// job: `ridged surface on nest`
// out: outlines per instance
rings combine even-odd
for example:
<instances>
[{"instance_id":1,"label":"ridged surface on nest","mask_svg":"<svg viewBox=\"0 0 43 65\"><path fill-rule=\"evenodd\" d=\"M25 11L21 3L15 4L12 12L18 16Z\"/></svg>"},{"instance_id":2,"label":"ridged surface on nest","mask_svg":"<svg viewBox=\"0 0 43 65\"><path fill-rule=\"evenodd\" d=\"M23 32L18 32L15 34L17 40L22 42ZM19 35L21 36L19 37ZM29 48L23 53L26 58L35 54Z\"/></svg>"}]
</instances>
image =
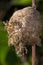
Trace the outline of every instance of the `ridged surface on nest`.
<instances>
[{"instance_id":1,"label":"ridged surface on nest","mask_svg":"<svg viewBox=\"0 0 43 65\"><path fill-rule=\"evenodd\" d=\"M23 55L27 54L27 50L26 45L31 45L36 44L40 46L41 45L40 34L41 36L42 26L42 22L40 17L40 13L36 10L31 7L28 7L24 8L15 12L14 12L7 25L8 37L8 44L10 45L14 45L16 51L19 56L23 56Z\"/></svg>"}]
</instances>

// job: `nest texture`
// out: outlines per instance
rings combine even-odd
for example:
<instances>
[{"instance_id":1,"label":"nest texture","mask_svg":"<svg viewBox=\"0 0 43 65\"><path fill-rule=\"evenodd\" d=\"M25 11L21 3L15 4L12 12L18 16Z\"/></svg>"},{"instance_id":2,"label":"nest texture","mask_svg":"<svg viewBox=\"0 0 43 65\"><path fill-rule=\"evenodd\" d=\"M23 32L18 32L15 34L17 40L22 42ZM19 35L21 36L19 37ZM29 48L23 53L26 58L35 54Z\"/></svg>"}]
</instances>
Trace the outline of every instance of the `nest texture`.
<instances>
[{"instance_id":1,"label":"nest texture","mask_svg":"<svg viewBox=\"0 0 43 65\"><path fill-rule=\"evenodd\" d=\"M42 29L42 22L40 17L40 13L38 11L31 7L27 7L25 8L24 8L15 12L14 12L7 25L8 39L8 45L14 45L16 51L19 56L23 56L23 55L27 54L27 51L26 44L27 46L30 45L36 44L40 46L41 45L41 41L40 37Z\"/></svg>"}]
</instances>

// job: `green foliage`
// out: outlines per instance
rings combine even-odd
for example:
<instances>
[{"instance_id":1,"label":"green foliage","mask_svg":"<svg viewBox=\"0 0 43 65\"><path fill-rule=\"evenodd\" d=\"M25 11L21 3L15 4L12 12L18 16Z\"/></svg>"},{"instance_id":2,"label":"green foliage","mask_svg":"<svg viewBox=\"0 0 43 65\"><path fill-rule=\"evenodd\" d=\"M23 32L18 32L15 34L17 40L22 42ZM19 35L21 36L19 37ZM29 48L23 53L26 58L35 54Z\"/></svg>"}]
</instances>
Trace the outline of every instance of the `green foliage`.
<instances>
[{"instance_id":1,"label":"green foliage","mask_svg":"<svg viewBox=\"0 0 43 65\"><path fill-rule=\"evenodd\" d=\"M11 0L11 3L15 5L20 5L24 6L27 5L31 5L32 4L32 0ZM39 1L40 0L36 0L38 4Z\"/></svg>"},{"instance_id":2,"label":"green foliage","mask_svg":"<svg viewBox=\"0 0 43 65\"><path fill-rule=\"evenodd\" d=\"M24 5L24 6L29 4L30 5L31 4L31 0L12 0L12 4L17 5Z\"/></svg>"},{"instance_id":3,"label":"green foliage","mask_svg":"<svg viewBox=\"0 0 43 65\"><path fill-rule=\"evenodd\" d=\"M10 47L8 53L6 55L6 59L5 59L8 65L18 65L18 61L20 64L20 60L18 56L16 55L14 47Z\"/></svg>"},{"instance_id":4,"label":"green foliage","mask_svg":"<svg viewBox=\"0 0 43 65\"><path fill-rule=\"evenodd\" d=\"M3 65L5 65L5 62L4 62L6 55L8 49L7 42L7 33L4 28L4 23L3 25L0 21L0 63L1 61Z\"/></svg>"}]
</instances>

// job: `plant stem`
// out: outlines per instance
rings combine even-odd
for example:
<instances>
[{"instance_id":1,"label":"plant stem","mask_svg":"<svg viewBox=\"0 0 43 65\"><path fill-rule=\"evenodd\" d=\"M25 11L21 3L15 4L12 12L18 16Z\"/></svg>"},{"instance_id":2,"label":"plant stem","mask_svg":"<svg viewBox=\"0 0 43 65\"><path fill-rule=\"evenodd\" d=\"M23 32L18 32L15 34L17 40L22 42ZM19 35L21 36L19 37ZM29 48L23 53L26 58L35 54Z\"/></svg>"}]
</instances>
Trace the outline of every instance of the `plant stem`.
<instances>
[{"instance_id":1,"label":"plant stem","mask_svg":"<svg viewBox=\"0 0 43 65\"><path fill-rule=\"evenodd\" d=\"M36 0L32 0L32 7L36 9Z\"/></svg>"},{"instance_id":2,"label":"plant stem","mask_svg":"<svg viewBox=\"0 0 43 65\"><path fill-rule=\"evenodd\" d=\"M34 52L36 52L35 48L35 44L33 45L32 46L32 65L35 65L36 63L36 53Z\"/></svg>"}]
</instances>

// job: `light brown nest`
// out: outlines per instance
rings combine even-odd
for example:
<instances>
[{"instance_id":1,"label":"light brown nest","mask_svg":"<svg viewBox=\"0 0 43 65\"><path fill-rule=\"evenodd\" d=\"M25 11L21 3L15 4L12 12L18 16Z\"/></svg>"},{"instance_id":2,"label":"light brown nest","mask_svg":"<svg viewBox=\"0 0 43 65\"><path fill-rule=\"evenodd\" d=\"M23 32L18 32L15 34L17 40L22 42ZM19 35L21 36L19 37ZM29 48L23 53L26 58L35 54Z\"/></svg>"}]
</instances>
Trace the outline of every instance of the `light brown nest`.
<instances>
[{"instance_id":1,"label":"light brown nest","mask_svg":"<svg viewBox=\"0 0 43 65\"><path fill-rule=\"evenodd\" d=\"M26 45L29 46L27 45L31 45L35 44L40 46L41 45L41 41L40 37L42 29L42 23L41 19L40 14L37 10L31 7L28 7L24 8L13 13L13 14L8 23L6 27L7 27L8 37L8 45L14 45L16 52L20 57L26 54L27 54L27 50ZM24 53L24 51L25 51L25 52Z\"/></svg>"}]
</instances>

